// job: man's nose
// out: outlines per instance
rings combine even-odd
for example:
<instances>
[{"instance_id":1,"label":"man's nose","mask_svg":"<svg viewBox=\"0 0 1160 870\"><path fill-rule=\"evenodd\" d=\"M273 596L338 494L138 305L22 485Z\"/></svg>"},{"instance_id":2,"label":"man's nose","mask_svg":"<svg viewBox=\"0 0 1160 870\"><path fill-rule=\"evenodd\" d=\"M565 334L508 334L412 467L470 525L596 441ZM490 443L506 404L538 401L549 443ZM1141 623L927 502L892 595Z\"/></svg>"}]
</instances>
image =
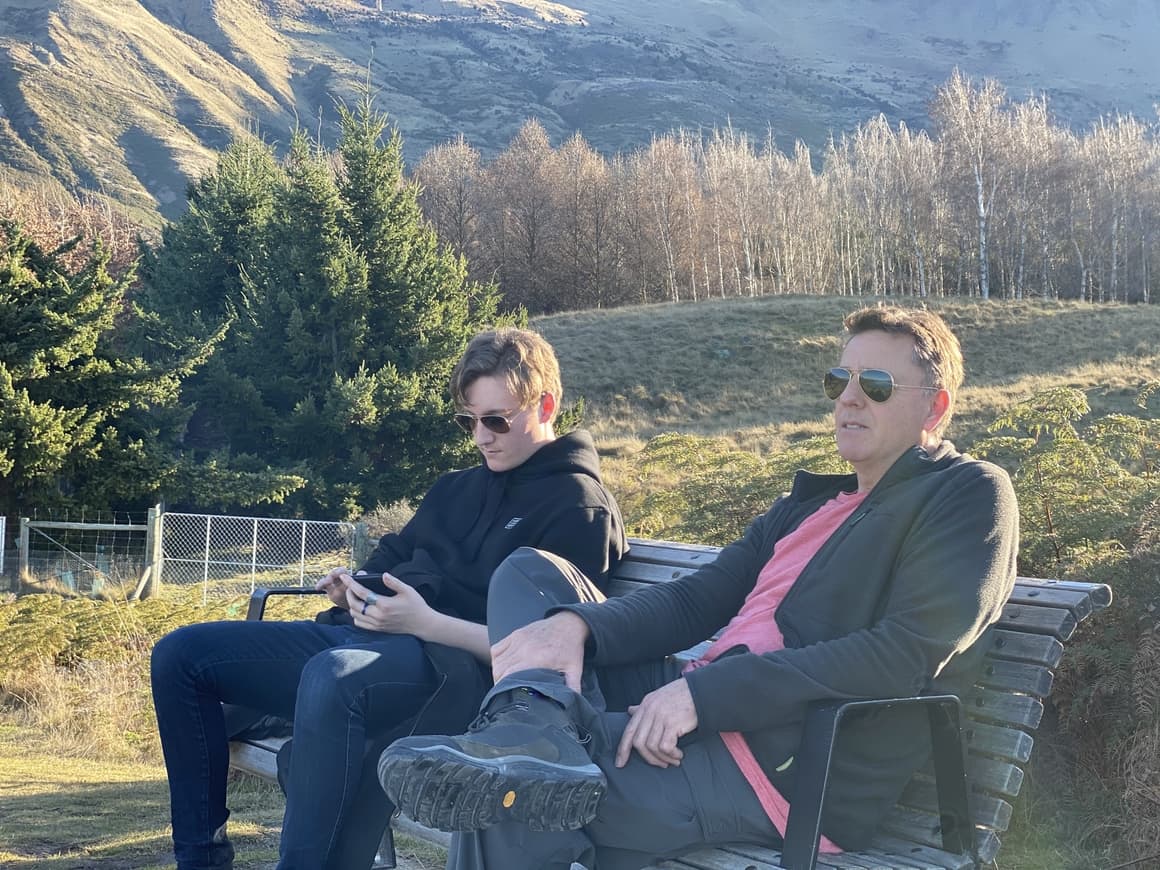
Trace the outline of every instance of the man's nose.
<instances>
[{"instance_id":1,"label":"man's nose","mask_svg":"<svg viewBox=\"0 0 1160 870\"><path fill-rule=\"evenodd\" d=\"M838 401L844 404L859 404L864 401L866 397L860 386L858 376L853 376L849 380L842 392L838 397Z\"/></svg>"}]
</instances>

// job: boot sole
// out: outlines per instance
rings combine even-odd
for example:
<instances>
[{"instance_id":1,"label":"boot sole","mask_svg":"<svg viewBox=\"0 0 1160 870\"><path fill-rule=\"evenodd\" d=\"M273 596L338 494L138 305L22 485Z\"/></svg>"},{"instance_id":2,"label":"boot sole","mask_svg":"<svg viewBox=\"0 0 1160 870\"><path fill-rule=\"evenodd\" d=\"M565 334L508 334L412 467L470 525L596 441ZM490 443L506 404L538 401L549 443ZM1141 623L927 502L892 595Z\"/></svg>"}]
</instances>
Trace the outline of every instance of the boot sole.
<instances>
[{"instance_id":1,"label":"boot sole","mask_svg":"<svg viewBox=\"0 0 1160 870\"><path fill-rule=\"evenodd\" d=\"M393 746L381 757L378 768L380 783L397 808L422 825L444 831L478 831L502 822L524 823L535 831L577 830L592 821L607 787L602 772L594 763L581 767L560 765L527 756L510 756L494 759L480 759L462 754L448 745L416 748Z\"/></svg>"}]
</instances>

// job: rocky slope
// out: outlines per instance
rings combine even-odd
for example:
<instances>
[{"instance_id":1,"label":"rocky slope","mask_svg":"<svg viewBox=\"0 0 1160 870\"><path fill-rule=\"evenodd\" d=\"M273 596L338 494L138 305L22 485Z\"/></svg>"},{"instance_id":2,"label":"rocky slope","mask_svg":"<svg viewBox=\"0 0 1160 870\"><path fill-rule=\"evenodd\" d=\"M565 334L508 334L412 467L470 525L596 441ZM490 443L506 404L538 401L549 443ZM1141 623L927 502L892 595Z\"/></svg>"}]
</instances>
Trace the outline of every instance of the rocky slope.
<instances>
[{"instance_id":1,"label":"rocky slope","mask_svg":"<svg viewBox=\"0 0 1160 870\"><path fill-rule=\"evenodd\" d=\"M18 179L104 192L141 220L180 213L186 183L230 137L247 128L282 143L296 124L331 135L334 97L349 99L366 80L404 133L410 159L461 131L487 155L502 148L528 116L539 118L557 141L578 128L597 147L610 153L646 143L653 132L731 124L762 138L770 131L783 148L800 138L817 149L830 136L880 113L917 127L926 123L926 103L956 65L972 76L998 78L1015 98L1045 91L1059 119L1082 126L1103 112L1132 112L1153 121L1160 92L1160 0L825 0L572 0L572 4L523 0L0 0L0 170Z\"/></svg>"}]
</instances>

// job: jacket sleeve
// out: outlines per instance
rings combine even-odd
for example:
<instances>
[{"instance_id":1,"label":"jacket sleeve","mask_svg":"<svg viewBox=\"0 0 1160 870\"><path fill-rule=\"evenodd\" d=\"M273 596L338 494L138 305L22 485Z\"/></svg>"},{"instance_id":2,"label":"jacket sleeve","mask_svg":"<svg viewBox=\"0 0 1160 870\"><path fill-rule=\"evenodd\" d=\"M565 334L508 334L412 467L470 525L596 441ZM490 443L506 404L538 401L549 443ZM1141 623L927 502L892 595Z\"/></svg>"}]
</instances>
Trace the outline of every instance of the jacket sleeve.
<instances>
[{"instance_id":1,"label":"jacket sleeve","mask_svg":"<svg viewBox=\"0 0 1160 870\"><path fill-rule=\"evenodd\" d=\"M437 481L421 502L410 520L398 532L382 535L367 561L358 569L376 576L374 580L369 581L364 585L373 590L384 594L387 590L380 577L383 573L388 572L419 591L428 604L435 600L442 585L442 573L436 560L419 543L420 536L416 530L431 527L437 520L431 514L434 505L439 503L441 489L447 475Z\"/></svg>"},{"instance_id":2,"label":"jacket sleeve","mask_svg":"<svg viewBox=\"0 0 1160 870\"><path fill-rule=\"evenodd\" d=\"M907 696L923 691L955 655L964 652L998 616L1014 585L1018 533L1015 495L1006 474L995 467L973 462L976 470L953 484L941 487L941 494L919 511L894 562L894 572L881 618L872 626L829 640L761 655L746 653L727 655L686 675L702 728L714 731L754 731L801 719L806 703L822 699ZM858 564L849 565L852 584L857 582Z\"/></svg>"},{"instance_id":3,"label":"jacket sleeve","mask_svg":"<svg viewBox=\"0 0 1160 870\"><path fill-rule=\"evenodd\" d=\"M776 503L771 510L754 521L739 540L724 548L714 562L681 579L649 586L626 596L612 598L600 604L584 604L558 608L576 612L589 624L589 654L595 664L608 665L629 663L679 652L701 642L722 628L740 609L760 570L772 553L773 541L770 529L780 522L781 508Z\"/></svg>"}]
</instances>

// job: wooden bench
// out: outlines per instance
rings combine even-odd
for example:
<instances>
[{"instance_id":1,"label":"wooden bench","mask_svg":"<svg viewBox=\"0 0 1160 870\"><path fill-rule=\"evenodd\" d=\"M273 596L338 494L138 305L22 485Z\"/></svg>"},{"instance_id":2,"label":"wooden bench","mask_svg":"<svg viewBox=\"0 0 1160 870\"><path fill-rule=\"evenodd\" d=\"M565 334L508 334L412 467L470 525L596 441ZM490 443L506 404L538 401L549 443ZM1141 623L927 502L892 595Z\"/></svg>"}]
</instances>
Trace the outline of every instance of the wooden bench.
<instances>
[{"instance_id":1,"label":"wooden bench","mask_svg":"<svg viewBox=\"0 0 1160 870\"><path fill-rule=\"evenodd\" d=\"M803 791L794 797L783 851L752 846L710 848L656 865L664 870L808 870L814 868L909 868L963 870L993 861L1011 817L1011 801L1018 795L1040 720L1064 646L1082 621L1111 603L1112 593L1107 585L1020 578L1004 610L973 692L959 702L953 697L903 699L816 705L805 725L799 777ZM928 708L935 745L934 760L913 778L868 851L817 858L817 835L830 754L844 717L865 704L921 703ZM712 561L720 550L714 547L632 539L630 552L611 579L610 594L622 595L642 586L677 579ZM231 766L270 779L275 778L275 755L284 738L231 743ZM396 828L446 846L450 835L424 828L399 815L393 823ZM261 619L269 595L299 590L256 590L247 619ZM375 867L394 867L392 838L388 829ZM694 656L708 642L683 654Z\"/></svg>"}]
</instances>

